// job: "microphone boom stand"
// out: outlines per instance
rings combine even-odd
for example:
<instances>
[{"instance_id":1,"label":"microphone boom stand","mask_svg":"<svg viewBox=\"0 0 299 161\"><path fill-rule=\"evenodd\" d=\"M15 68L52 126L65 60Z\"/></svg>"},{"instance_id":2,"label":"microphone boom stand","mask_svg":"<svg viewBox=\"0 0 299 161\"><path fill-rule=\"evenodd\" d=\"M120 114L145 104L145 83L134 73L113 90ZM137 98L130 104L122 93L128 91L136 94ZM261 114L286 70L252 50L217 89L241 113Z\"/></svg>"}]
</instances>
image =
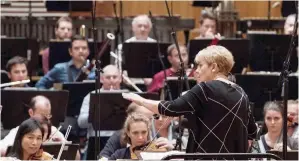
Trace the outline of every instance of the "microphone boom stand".
<instances>
[{"instance_id":1,"label":"microphone boom stand","mask_svg":"<svg viewBox=\"0 0 299 161\"><path fill-rule=\"evenodd\" d=\"M164 63L162 59L163 57L162 53L159 51L161 51L160 49L160 45L159 45L160 43L157 32L155 24L155 20L153 18L151 11L149 11L150 18L152 21L152 26L154 38L157 40L157 46L158 52L157 50L158 54L159 60L163 69L164 78L164 82L166 94L167 94L170 100L174 100L172 98L172 96L169 85L168 84L167 76L166 72L166 68Z\"/></svg>"},{"instance_id":2,"label":"microphone boom stand","mask_svg":"<svg viewBox=\"0 0 299 161\"><path fill-rule=\"evenodd\" d=\"M168 5L167 0L165 0L165 4L167 9L168 15L170 19L172 32L171 31L171 35L174 41L176 48L178 52L180 62L180 66L178 79L179 83L179 87L178 89L180 97L183 91L183 87L184 81L185 81L187 89L189 90L190 88L188 81L188 79L185 73L184 64L183 60L182 59L181 54L178 43L176 33L174 30L173 25L173 17L170 12L169 6ZM176 149L178 145L179 147L180 152L182 148L181 145L183 132L182 125L182 119L180 115L179 120L179 136L176 141L176 145L175 147Z\"/></svg>"},{"instance_id":3,"label":"microphone boom stand","mask_svg":"<svg viewBox=\"0 0 299 161\"><path fill-rule=\"evenodd\" d=\"M287 104L288 100L289 82L289 73L290 59L293 52L293 48L297 47L296 46L296 43L295 38L297 34L298 22L298 10L296 10L295 21L293 32L293 34L291 38L291 41L287 56L286 55L286 59L283 64L283 69L280 75L279 82L279 87L282 87L282 93L284 109L283 112L283 154L283 159L286 160L287 158L287 139L288 135L287 134L288 130L287 119L288 106ZM298 2L296 3L295 1L296 7L297 7Z\"/></svg>"},{"instance_id":4,"label":"microphone boom stand","mask_svg":"<svg viewBox=\"0 0 299 161\"><path fill-rule=\"evenodd\" d=\"M101 64L100 57L96 57L95 64L95 77L96 75L95 84L95 93L97 97L97 103L95 109L97 108L99 110L95 110L94 116L94 120L93 120L96 127L94 127L95 131L95 147L94 156L96 160L100 149L100 122L96 121L99 120L100 120L100 74L102 70L101 68ZM91 12L92 16L92 20L93 38L94 36L93 45L93 49L95 54L97 54L98 53L97 48L97 30L95 27L95 23L96 17L95 19L96 13L96 1L93 1L93 5L94 4Z\"/></svg>"}]
</instances>

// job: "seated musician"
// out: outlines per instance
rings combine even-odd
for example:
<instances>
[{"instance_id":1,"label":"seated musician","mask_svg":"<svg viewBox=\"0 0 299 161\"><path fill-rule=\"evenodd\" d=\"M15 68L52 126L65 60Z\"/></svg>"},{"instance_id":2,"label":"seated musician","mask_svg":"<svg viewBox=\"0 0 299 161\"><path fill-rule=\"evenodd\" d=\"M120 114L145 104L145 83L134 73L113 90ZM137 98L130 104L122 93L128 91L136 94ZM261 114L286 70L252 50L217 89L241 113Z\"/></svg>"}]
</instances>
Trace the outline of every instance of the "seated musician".
<instances>
[{"instance_id":1,"label":"seated musician","mask_svg":"<svg viewBox=\"0 0 299 161\"><path fill-rule=\"evenodd\" d=\"M55 28L55 36L57 41L62 41L71 39L72 35L72 26L73 28L72 19L69 17L60 17L56 23ZM40 52L41 56L42 54L42 65L44 74L48 74L47 73L49 70L49 47L48 47L41 51Z\"/></svg>"},{"instance_id":2,"label":"seated musician","mask_svg":"<svg viewBox=\"0 0 299 161\"><path fill-rule=\"evenodd\" d=\"M48 153L43 151L41 146L45 135L44 134L44 129L40 122L36 119L32 118L29 118L21 123L16 134L15 138L14 143L11 150L8 155L9 157L13 157L20 160L52 160L53 156Z\"/></svg>"},{"instance_id":3,"label":"seated musician","mask_svg":"<svg viewBox=\"0 0 299 161\"><path fill-rule=\"evenodd\" d=\"M282 150L282 137L283 117L283 110L281 104L277 102L267 102L264 107L264 119L266 134L260 136L260 140L258 146L256 145L252 145L255 147L259 147L255 149L259 151L257 152L263 152L261 153L268 151L272 149L278 150ZM295 140L288 138L288 149L293 149L292 145L292 143L293 145Z\"/></svg>"},{"instance_id":4,"label":"seated musician","mask_svg":"<svg viewBox=\"0 0 299 161\"><path fill-rule=\"evenodd\" d=\"M30 109L28 111L30 117L35 117L41 115L47 118L47 119L51 119L52 115L51 114L51 106L50 102L46 97L42 96L36 96L32 98L30 103L29 105ZM0 150L3 155L3 153L5 154L7 147L13 144L14 139L15 141L16 134L19 128L19 125L18 127L11 129L9 133L4 139L0 141ZM51 125L51 130L47 130L52 133L51 134L52 138L49 140L46 141L60 141L64 140L64 138L63 134L59 131L58 131L56 127L52 126Z\"/></svg>"},{"instance_id":5,"label":"seated musician","mask_svg":"<svg viewBox=\"0 0 299 161\"><path fill-rule=\"evenodd\" d=\"M87 57L89 56L89 51L88 42L86 38L82 36L78 35L75 35L71 40L71 45L69 49L69 53L72 58L69 62L60 63L55 65L53 69L52 69L43 77L37 82L36 86L37 88L41 88L48 89L52 87L54 83L75 82L76 78L80 72L82 67L86 64ZM88 74L88 79L94 79L95 75L93 71Z\"/></svg>"},{"instance_id":6,"label":"seated musician","mask_svg":"<svg viewBox=\"0 0 299 161\"><path fill-rule=\"evenodd\" d=\"M171 65L171 67L170 68L166 70L166 76L169 77L173 76L177 77L179 73L178 72L179 68L180 70L180 61L177 49L176 48L175 44L173 44L168 47L167 51L168 57L167 55L168 60ZM154 75L153 80L148 88L148 92L160 92L158 91L164 87L163 81L164 83L164 73L165 72L161 71L160 72ZM188 76L193 76L192 72L191 74L191 69L188 69L188 62L189 58L188 57L188 53L186 47L183 45L179 45L181 55L185 66L186 74Z\"/></svg>"},{"instance_id":7,"label":"seated musician","mask_svg":"<svg viewBox=\"0 0 299 161\"><path fill-rule=\"evenodd\" d=\"M288 116L289 116L291 120L290 120L291 122L288 129L288 136L292 138L293 139L298 141L299 137L298 122L298 113L299 109L298 100L288 100ZM299 146L298 147L298 142L295 142L295 144L293 148L294 149L298 150Z\"/></svg>"},{"instance_id":8,"label":"seated musician","mask_svg":"<svg viewBox=\"0 0 299 161\"><path fill-rule=\"evenodd\" d=\"M198 36L194 39L213 39L217 32L217 23L215 15L210 11L203 10L202 14L200 18L199 25L200 25L199 30L199 36Z\"/></svg>"},{"instance_id":9,"label":"seated musician","mask_svg":"<svg viewBox=\"0 0 299 161\"><path fill-rule=\"evenodd\" d=\"M127 115L131 115L133 113L137 113L141 114L145 116L149 119L152 120L151 123L151 129L152 133L151 134L151 138L155 138L163 137L168 139L170 143L173 143L173 139L177 136L173 133L172 128L171 119L166 120L164 116L163 119L159 119L163 117L157 117L158 120L153 120L153 113L149 110L144 107L138 105L134 103L131 103L128 107L127 111ZM122 143L121 140L121 136L123 129L117 131L110 137L106 143L105 147L103 149L99 154L100 158L109 158L116 150L127 147L127 145Z\"/></svg>"},{"instance_id":10,"label":"seated musician","mask_svg":"<svg viewBox=\"0 0 299 161\"><path fill-rule=\"evenodd\" d=\"M28 79L28 69L27 67L28 63L27 59L19 56L16 56L12 58L7 62L6 67L8 73L7 73L9 78L11 82L20 81ZM21 84L13 86L14 87L30 87L26 84Z\"/></svg>"},{"instance_id":11,"label":"seated musician","mask_svg":"<svg viewBox=\"0 0 299 161\"><path fill-rule=\"evenodd\" d=\"M289 15L286 19L284 26L284 34L288 35L292 35L293 33L295 21L295 14L290 14L292 15Z\"/></svg>"},{"instance_id":12,"label":"seated musician","mask_svg":"<svg viewBox=\"0 0 299 161\"><path fill-rule=\"evenodd\" d=\"M121 141L125 144L130 145L129 147L120 149L116 151L115 152L109 159L110 160L123 159L138 159L136 151L141 149L136 149L138 146L145 145L144 150L159 151L166 151L171 150L174 148L172 144L168 142L167 138L162 138L162 137L156 140L152 141L150 139L150 120L145 116L139 113L134 113L130 115L129 115L126 120L124 124L122 136L122 140ZM151 143L147 146L146 144L147 142Z\"/></svg>"},{"instance_id":13,"label":"seated musician","mask_svg":"<svg viewBox=\"0 0 299 161\"><path fill-rule=\"evenodd\" d=\"M152 28L152 23L150 19L147 15L139 15L135 17L134 18L132 22L132 29L134 36L130 38L125 41L126 43L131 42L156 42L156 40L149 37L149 34ZM149 78L144 78L143 80L145 85L149 85L151 81L151 79ZM122 49L122 44L118 45L118 51L119 53ZM136 78L135 80L137 81ZM125 71L124 73L126 73ZM132 80L134 80L133 78Z\"/></svg>"}]
</instances>

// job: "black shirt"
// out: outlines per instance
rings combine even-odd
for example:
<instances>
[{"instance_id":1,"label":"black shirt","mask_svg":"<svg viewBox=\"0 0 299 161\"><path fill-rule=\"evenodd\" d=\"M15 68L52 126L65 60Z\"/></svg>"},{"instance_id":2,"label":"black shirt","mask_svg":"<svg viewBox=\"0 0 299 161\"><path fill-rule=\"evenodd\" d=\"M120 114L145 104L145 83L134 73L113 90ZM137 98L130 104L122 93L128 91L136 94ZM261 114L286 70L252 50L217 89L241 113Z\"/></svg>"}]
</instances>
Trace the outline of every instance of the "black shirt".
<instances>
[{"instance_id":1,"label":"black shirt","mask_svg":"<svg viewBox=\"0 0 299 161\"><path fill-rule=\"evenodd\" d=\"M186 152L189 153L197 152L206 153L243 153L247 152L248 146L248 139L255 138L257 128L250 110L248 97L241 87L235 84L230 84L217 80L202 82L193 87L193 88L184 95L173 101L161 101L158 108L160 114L168 116L176 116L185 115L189 122L188 126L190 133Z\"/></svg>"}]
</instances>

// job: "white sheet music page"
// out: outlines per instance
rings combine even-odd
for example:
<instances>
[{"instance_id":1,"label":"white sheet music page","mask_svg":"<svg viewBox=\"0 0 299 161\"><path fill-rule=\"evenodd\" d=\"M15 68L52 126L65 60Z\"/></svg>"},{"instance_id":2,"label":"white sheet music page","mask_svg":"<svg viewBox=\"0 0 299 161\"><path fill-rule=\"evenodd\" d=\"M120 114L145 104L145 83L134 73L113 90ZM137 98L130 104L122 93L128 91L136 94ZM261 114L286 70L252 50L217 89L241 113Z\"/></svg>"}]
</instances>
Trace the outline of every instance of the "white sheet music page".
<instances>
[{"instance_id":1,"label":"white sheet music page","mask_svg":"<svg viewBox=\"0 0 299 161\"><path fill-rule=\"evenodd\" d=\"M185 154L185 152L175 151L170 151L166 152L141 152L140 154L143 160L160 160L164 157L169 156L167 155L178 154Z\"/></svg>"}]
</instances>

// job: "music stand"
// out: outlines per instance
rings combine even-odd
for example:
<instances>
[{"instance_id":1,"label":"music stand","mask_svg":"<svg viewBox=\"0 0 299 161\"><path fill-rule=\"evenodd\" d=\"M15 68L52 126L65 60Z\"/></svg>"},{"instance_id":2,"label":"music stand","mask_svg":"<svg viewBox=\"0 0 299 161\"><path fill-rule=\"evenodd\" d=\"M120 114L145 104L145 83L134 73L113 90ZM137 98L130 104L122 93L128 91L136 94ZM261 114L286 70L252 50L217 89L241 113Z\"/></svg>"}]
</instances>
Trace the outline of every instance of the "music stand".
<instances>
[{"instance_id":1,"label":"music stand","mask_svg":"<svg viewBox=\"0 0 299 161\"><path fill-rule=\"evenodd\" d=\"M179 83L180 83L177 77L168 77L167 79L169 87L170 87L171 94L174 99L178 98L180 95L178 87ZM195 79L189 78L188 79L188 84L189 82L190 89L196 85L197 83ZM185 82L183 85L183 91L186 91L187 89ZM167 95L166 100L169 100L168 96Z\"/></svg>"},{"instance_id":2,"label":"music stand","mask_svg":"<svg viewBox=\"0 0 299 161\"><path fill-rule=\"evenodd\" d=\"M39 68L38 59L39 42L35 39L31 39L19 37L14 37L16 38L1 38L1 69L6 69L6 65L9 59L10 59L15 56L20 56L25 58L29 61L28 64L29 75L31 75Z\"/></svg>"},{"instance_id":3,"label":"music stand","mask_svg":"<svg viewBox=\"0 0 299 161\"><path fill-rule=\"evenodd\" d=\"M49 69L52 69L57 63L61 63L70 61L71 59L71 57L69 53L70 41L63 41L65 42L57 41L50 41L49 48ZM102 67L106 66L106 65L110 64L110 56L111 46L109 45L106 49L100 60L101 60L102 64L101 62ZM91 61L94 57L93 45L95 43L91 42L88 42L89 50L90 48L90 53L88 57L89 60ZM100 48L102 44L102 42L98 42L97 45L98 48Z\"/></svg>"},{"instance_id":4,"label":"music stand","mask_svg":"<svg viewBox=\"0 0 299 161\"><path fill-rule=\"evenodd\" d=\"M260 121L263 120L263 108L264 104L268 101L278 100L282 100L281 95L281 89L280 91L277 84L279 77L279 75L244 75L236 74L236 83L242 87L248 96L250 101L254 103L254 109L253 113L256 121ZM297 76L290 76L289 79L290 89L298 89L298 80ZM292 99L297 99L298 97L298 90L290 90L289 93L289 98Z\"/></svg>"},{"instance_id":5,"label":"music stand","mask_svg":"<svg viewBox=\"0 0 299 161\"><path fill-rule=\"evenodd\" d=\"M63 83L62 88L64 90L70 91L69 92L69 99L66 114L66 116L72 116L70 117L78 116L80 112L81 107L84 97L90 92L94 90L95 90L95 82L73 82L71 83Z\"/></svg>"},{"instance_id":6,"label":"music stand","mask_svg":"<svg viewBox=\"0 0 299 161\"><path fill-rule=\"evenodd\" d=\"M76 144L66 143L64 148L60 159L63 160L74 160L76 159L76 155L79 148L79 144ZM52 155L55 155L52 157L57 158L61 147L62 143L52 142L54 143L43 143L43 145L42 146L44 151ZM12 146L8 146L6 153L7 156L11 150Z\"/></svg>"},{"instance_id":7,"label":"music stand","mask_svg":"<svg viewBox=\"0 0 299 161\"><path fill-rule=\"evenodd\" d=\"M283 63L285 59L288 52L290 42L291 38L291 35L287 35L267 34L248 34L248 38L250 41L250 66L253 72L254 71L281 71L283 66ZM298 65L297 50L293 50L292 57L291 55L290 62L290 68L293 72L297 72ZM294 39L297 40L297 38Z\"/></svg>"},{"instance_id":8,"label":"music stand","mask_svg":"<svg viewBox=\"0 0 299 161\"><path fill-rule=\"evenodd\" d=\"M124 43L123 46L124 63L124 67L128 72L128 76L134 78L152 78L155 74L159 72L163 69L159 60L158 54L157 52L158 50L157 43L153 42L132 42L128 43ZM159 43L160 47L160 51L163 56L162 59L164 63L166 68L170 68L170 65L167 58L167 47L172 44L168 43Z\"/></svg>"},{"instance_id":9,"label":"music stand","mask_svg":"<svg viewBox=\"0 0 299 161\"><path fill-rule=\"evenodd\" d=\"M95 130L99 130L99 128L94 126L100 124L100 130L106 130L113 131L121 129L125 120L126 116L126 110L128 106L131 102L127 100L122 97L122 93L118 92L107 92L101 91L100 95L98 96L94 93L91 93L90 98L89 123L90 122L91 122ZM157 100L159 100L159 95L155 93L137 93L139 94L143 97L150 99ZM100 99L100 111L101 111L99 119L94 119L94 115L97 111L98 113L97 106L98 98Z\"/></svg>"},{"instance_id":10,"label":"music stand","mask_svg":"<svg viewBox=\"0 0 299 161\"><path fill-rule=\"evenodd\" d=\"M28 110L29 108L28 106L32 98L38 95L42 95L46 97L50 100L51 104L51 111L53 115L51 119L52 125L58 127L59 123L64 121L65 115L68 99L69 92L67 91L40 90L31 90L33 91L26 90L4 89L5 90L1 90L1 105L3 106L2 110L1 119L4 129L10 129L15 128L15 127L20 125L23 121L29 118Z\"/></svg>"},{"instance_id":11,"label":"music stand","mask_svg":"<svg viewBox=\"0 0 299 161\"><path fill-rule=\"evenodd\" d=\"M219 45L223 46L229 50L232 54L234 57L235 64L231 72L234 73L241 73L243 69L247 67L249 60L249 40L247 39L222 39L224 40L220 40L217 45ZM199 51L209 46L212 40L208 39L201 39L197 40L190 40L189 51L189 59L190 63L193 63L196 55L197 55Z\"/></svg>"}]
</instances>

